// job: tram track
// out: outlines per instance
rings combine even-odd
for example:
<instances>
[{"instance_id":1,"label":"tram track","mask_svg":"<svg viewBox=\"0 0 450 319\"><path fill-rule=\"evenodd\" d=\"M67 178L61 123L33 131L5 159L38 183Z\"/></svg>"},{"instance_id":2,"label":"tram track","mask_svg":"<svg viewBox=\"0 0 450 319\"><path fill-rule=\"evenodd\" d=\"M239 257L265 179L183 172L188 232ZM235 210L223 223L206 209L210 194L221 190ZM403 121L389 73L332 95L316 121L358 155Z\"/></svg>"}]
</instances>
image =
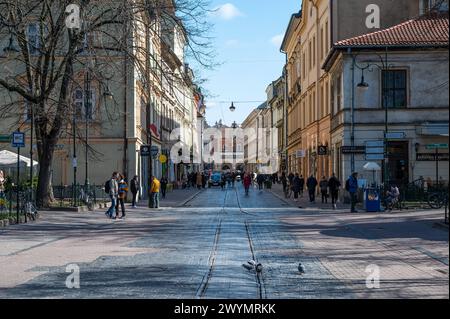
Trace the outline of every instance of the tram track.
<instances>
[{"instance_id":1,"label":"tram track","mask_svg":"<svg viewBox=\"0 0 450 319\"><path fill-rule=\"evenodd\" d=\"M253 241L251 233L251 228L250 224L248 220L245 220L244 225L245 223L246 233L250 250L252 256L252 260L256 262L258 265L258 259L256 255ZM267 294L262 273L255 271L255 277L258 288L258 295L260 299L266 299ZM240 212L246 215L257 216L257 215L246 212L242 207L237 190L235 188L235 192L238 205Z\"/></svg>"},{"instance_id":2,"label":"tram track","mask_svg":"<svg viewBox=\"0 0 450 319\"><path fill-rule=\"evenodd\" d=\"M201 299L205 297L215 269L216 269L216 262L219 250L219 244L223 230L223 222L221 215L227 214L226 207L229 192L226 190L222 207L218 214L218 219L212 247L208 260L208 269L203 278L197 290L195 298L197 299ZM252 236L251 226L248 220L246 218L244 221L245 232L251 258L258 263L258 259L255 251L255 247ZM257 295L259 299L266 299L266 290L262 274L259 272L255 271L255 279L257 287ZM245 215L258 216L247 212L242 208L236 188L235 193L238 206L240 213Z\"/></svg>"},{"instance_id":3,"label":"tram track","mask_svg":"<svg viewBox=\"0 0 450 319\"><path fill-rule=\"evenodd\" d=\"M225 208L227 198L228 190L225 193L224 199L222 207L217 216L218 220L215 233L212 249L209 256L208 261L209 268L207 273L203 277L199 287L198 287L195 298L200 299L204 297L208 288L210 280L212 276L215 266L217 256L220 237L222 230L222 219L220 215L226 213Z\"/></svg>"}]
</instances>

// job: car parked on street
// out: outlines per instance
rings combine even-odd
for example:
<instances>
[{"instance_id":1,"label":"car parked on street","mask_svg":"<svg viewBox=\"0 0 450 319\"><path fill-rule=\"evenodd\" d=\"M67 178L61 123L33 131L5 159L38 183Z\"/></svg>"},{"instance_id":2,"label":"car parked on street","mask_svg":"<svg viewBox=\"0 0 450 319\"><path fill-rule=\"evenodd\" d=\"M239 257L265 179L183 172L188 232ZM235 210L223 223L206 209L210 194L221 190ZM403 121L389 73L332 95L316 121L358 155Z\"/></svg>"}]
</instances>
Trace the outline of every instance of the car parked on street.
<instances>
[{"instance_id":1,"label":"car parked on street","mask_svg":"<svg viewBox=\"0 0 450 319\"><path fill-rule=\"evenodd\" d=\"M222 174L219 172L214 172L213 175L212 173L208 182L208 187L210 188L214 186L220 186L221 184L222 178Z\"/></svg>"}]
</instances>

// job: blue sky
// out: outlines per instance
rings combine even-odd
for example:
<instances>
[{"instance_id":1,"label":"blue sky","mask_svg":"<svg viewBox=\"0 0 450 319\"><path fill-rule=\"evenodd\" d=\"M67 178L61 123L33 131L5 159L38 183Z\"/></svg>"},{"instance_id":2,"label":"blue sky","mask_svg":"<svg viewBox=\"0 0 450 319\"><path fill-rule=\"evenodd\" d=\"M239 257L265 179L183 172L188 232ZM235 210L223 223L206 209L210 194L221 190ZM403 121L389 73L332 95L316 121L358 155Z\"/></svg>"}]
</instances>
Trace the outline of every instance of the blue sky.
<instances>
[{"instance_id":1,"label":"blue sky","mask_svg":"<svg viewBox=\"0 0 450 319\"><path fill-rule=\"evenodd\" d=\"M240 124L254 108L261 104L257 101L265 101L266 95L265 90L270 83L281 75L285 59L284 54L280 53L280 45L292 14L299 11L302 0L238 0L224 1L212 0L212 8L221 8L211 18L214 25L213 35L219 62L224 63L212 71L208 71L201 74L209 81L203 85L211 96L206 100L207 108L207 122L212 124L221 119L228 125L235 121ZM231 100L239 102L234 105L238 108L235 113L229 112L229 108ZM246 101L256 101L251 103L241 103Z\"/></svg>"}]
</instances>

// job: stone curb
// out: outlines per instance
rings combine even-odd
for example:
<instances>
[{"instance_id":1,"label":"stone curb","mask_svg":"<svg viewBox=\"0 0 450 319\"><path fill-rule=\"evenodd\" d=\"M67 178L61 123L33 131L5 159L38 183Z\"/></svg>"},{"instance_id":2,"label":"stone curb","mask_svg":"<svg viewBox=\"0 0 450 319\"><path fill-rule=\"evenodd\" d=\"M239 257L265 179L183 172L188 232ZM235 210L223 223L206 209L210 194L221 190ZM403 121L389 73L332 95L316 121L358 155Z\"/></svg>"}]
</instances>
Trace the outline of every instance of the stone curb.
<instances>
[{"instance_id":1,"label":"stone curb","mask_svg":"<svg viewBox=\"0 0 450 319\"><path fill-rule=\"evenodd\" d=\"M198 191L193 195L191 196L186 200L180 204L179 204L175 207L182 207L186 205L187 203L191 201L199 195L202 191L201 189L200 191Z\"/></svg>"},{"instance_id":2,"label":"stone curb","mask_svg":"<svg viewBox=\"0 0 450 319\"><path fill-rule=\"evenodd\" d=\"M50 211L55 212L55 211L60 212L70 212L83 213L97 210L98 209L108 208L108 204L104 203L106 204L100 203L102 204L98 204L94 205L93 209L91 211L87 206L73 207L52 207L46 210L46 211Z\"/></svg>"},{"instance_id":3,"label":"stone curb","mask_svg":"<svg viewBox=\"0 0 450 319\"><path fill-rule=\"evenodd\" d=\"M0 228L5 228L8 226L12 225L25 224L25 216L19 216L19 223L16 222L16 218L12 218L12 217L8 219L0 220ZM36 222L29 219L27 219L27 224ZM38 219L40 218L40 214L39 213L36 215L36 219Z\"/></svg>"}]
</instances>

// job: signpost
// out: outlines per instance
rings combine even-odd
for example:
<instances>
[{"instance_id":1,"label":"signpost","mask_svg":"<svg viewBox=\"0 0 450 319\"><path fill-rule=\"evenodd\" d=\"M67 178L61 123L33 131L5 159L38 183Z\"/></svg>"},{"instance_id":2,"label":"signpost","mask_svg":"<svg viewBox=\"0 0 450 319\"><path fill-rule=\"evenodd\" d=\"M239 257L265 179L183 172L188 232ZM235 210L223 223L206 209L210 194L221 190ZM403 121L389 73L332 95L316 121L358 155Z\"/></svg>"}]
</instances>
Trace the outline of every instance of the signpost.
<instances>
[{"instance_id":1,"label":"signpost","mask_svg":"<svg viewBox=\"0 0 450 319\"><path fill-rule=\"evenodd\" d=\"M20 149L24 147L25 147L25 134L19 131L12 133L11 141L11 145L13 148L17 148L17 176L16 187L17 203L16 207L17 223L18 225L20 223L19 210L19 204L20 206L19 198L19 194L20 172ZM26 215L25 213L25 217L26 219ZM32 162L31 165L33 164Z\"/></svg>"},{"instance_id":2,"label":"signpost","mask_svg":"<svg viewBox=\"0 0 450 319\"><path fill-rule=\"evenodd\" d=\"M151 153L151 147L147 145L145 145L141 147L141 156L144 157L149 157Z\"/></svg>"},{"instance_id":3,"label":"signpost","mask_svg":"<svg viewBox=\"0 0 450 319\"><path fill-rule=\"evenodd\" d=\"M306 156L306 151L304 150L299 150L296 152L296 156L297 160L299 158L305 158Z\"/></svg>"},{"instance_id":4,"label":"signpost","mask_svg":"<svg viewBox=\"0 0 450 319\"><path fill-rule=\"evenodd\" d=\"M321 156L326 156L328 153L328 147L326 146L319 146L318 149L318 155Z\"/></svg>"},{"instance_id":5,"label":"signpost","mask_svg":"<svg viewBox=\"0 0 450 319\"><path fill-rule=\"evenodd\" d=\"M155 159L158 157L159 152L159 148L156 146L152 146L151 149L150 148L152 158Z\"/></svg>"},{"instance_id":6,"label":"signpost","mask_svg":"<svg viewBox=\"0 0 450 319\"><path fill-rule=\"evenodd\" d=\"M399 139L403 139L406 138L406 133L404 132L389 132L385 134L385 138L389 140Z\"/></svg>"},{"instance_id":7,"label":"signpost","mask_svg":"<svg viewBox=\"0 0 450 319\"><path fill-rule=\"evenodd\" d=\"M383 160L385 157L385 150L384 145L385 147L384 141L370 141L366 142L366 160L370 161Z\"/></svg>"},{"instance_id":8,"label":"signpost","mask_svg":"<svg viewBox=\"0 0 450 319\"><path fill-rule=\"evenodd\" d=\"M436 186L440 185L439 184L439 149L448 149L448 144L447 144L441 143L443 144L430 144L425 147L429 150L435 150L435 154L436 172Z\"/></svg>"},{"instance_id":9,"label":"signpost","mask_svg":"<svg viewBox=\"0 0 450 319\"><path fill-rule=\"evenodd\" d=\"M366 147L364 146L345 146L341 147L341 153L344 154L365 154L366 150Z\"/></svg>"}]
</instances>

